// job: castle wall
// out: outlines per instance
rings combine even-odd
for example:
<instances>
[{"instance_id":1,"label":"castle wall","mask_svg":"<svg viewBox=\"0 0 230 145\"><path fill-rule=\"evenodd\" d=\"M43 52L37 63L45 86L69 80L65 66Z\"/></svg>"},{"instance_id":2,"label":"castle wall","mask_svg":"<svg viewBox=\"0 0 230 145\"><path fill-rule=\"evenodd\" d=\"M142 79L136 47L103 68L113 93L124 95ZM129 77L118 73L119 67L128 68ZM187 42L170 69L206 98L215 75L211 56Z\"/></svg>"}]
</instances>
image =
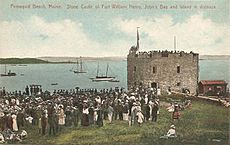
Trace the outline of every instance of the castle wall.
<instances>
[{"instance_id":1,"label":"castle wall","mask_svg":"<svg viewBox=\"0 0 230 145\"><path fill-rule=\"evenodd\" d=\"M155 86L155 84L162 89L166 91L170 86L173 91L182 91L182 88L189 89L191 94L196 94L198 85L199 65L198 66L199 59L199 55L194 53L186 53L182 52L178 53L170 52L160 52L156 51L154 52L139 52L137 55L136 52L130 52L127 59L127 66L128 88L131 88L133 86L142 84L144 87L151 86ZM169 57L162 57L163 53ZM178 74L177 69L180 69L180 72ZM134 70L136 66L136 71ZM155 67L155 69L152 68Z\"/></svg>"}]
</instances>

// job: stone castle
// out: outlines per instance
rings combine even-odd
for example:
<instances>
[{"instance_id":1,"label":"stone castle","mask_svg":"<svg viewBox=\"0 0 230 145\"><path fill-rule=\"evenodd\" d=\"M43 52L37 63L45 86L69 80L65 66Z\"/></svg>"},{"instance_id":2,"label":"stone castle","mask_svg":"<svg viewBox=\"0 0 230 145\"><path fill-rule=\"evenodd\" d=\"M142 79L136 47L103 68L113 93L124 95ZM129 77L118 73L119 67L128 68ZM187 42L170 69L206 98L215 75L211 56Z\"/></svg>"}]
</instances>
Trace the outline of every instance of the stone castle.
<instances>
[{"instance_id":1,"label":"stone castle","mask_svg":"<svg viewBox=\"0 0 230 145\"><path fill-rule=\"evenodd\" d=\"M195 95L198 91L199 67L199 54L191 52L187 53L183 51L161 51L139 52L139 34L137 28L137 45L130 48L129 53L127 57L127 71L128 89L137 86L150 87L155 88L159 88L163 91L169 90L169 87L173 91L182 92L186 90L190 93ZM175 48L175 43L174 46Z\"/></svg>"}]
</instances>

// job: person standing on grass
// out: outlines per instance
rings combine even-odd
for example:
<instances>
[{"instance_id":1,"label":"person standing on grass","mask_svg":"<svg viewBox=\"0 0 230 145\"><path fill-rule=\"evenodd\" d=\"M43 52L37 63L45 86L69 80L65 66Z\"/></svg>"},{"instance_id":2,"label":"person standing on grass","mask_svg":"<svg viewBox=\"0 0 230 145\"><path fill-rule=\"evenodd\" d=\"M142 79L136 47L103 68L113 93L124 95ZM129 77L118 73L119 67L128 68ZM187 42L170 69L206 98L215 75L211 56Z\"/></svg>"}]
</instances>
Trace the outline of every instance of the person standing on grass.
<instances>
[{"instance_id":1,"label":"person standing on grass","mask_svg":"<svg viewBox=\"0 0 230 145\"><path fill-rule=\"evenodd\" d=\"M119 99L117 108L118 112L119 120L123 120L123 108L122 103Z\"/></svg>"},{"instance_id":2,"label":"person standing on grass","mask_svg":"<svg viewBox=\"0 0 230 145\"><path fill-rule=\"evenodd\" d=\"M52 131L54 136L56 132L55 123L55 116L53 115L55 115L53 112L51 115L50 113L48 117L49 129L49 134L50 136Z\"/></svg>"},{"instance_id":3,"label":"person standing on grass","mask_svg":"<svg viewBox=\"0 0 230 145\"><path fill-rule=\"evenodd\" d=\"M12 125L13 131L18 131L17 118L17 116L15 112L13 112L12 115Z\"/></svg>"},{"instance_id":4,"label":"person standing on grass","mask_svg":"<svg viewBox=\"0 0 230 145\"><path fill-rule=\"evenodd\" d=\"M50 136L52 131L53 133L54 136L55 134L55 115L54 117L55 113L54 105L52 104L50 104L48 108L48 118L49 130L49 134Z\"/></svg>"},{"instance_id":5,"label":"person standing on grass","mask_svg":"<svg viewBox=\"0 0 230 145\"><path fill-rule=\"evenodd\" d=\"M151 113L150 109L151 109L149 102L146 107L146 121L149 121L150 117L150 111Z\"/></svg>"},{"instance_id":6,"label":"person standing on grass","mask_svg":"<svg viewBox=\"0 0 230 145\"><path fill-rule=\"evenodd\" d=\"M152 109L152 121L155 122L157 121L157 113L159 109L159 108L157 104L158 103L154 103Z\"/></svg>"},{"instance_id":7,"label":"person standing on grass","mask_svg":"<svg viewBox=\"0 0 230 145\"><path fill-rule=\"evenodd\" d=\"M94 123L94 108L92 103L90 103L89 107L88 111L89 109L89 125L93 125Z\"/></svg>"},{"instance_id":8,"label":"person standing on grass","mask_svg":"<svg viewBox=\"0 0 230 145\"><path fill-rule=\"evenodd\" d=\"M97 125L100 127L104 126L103 125L103 115L102 117L103 113L101 106L99 106L97 110L98 117L97 118Z\"/></svg>"},{"instance_id":9,"label":"person standing on grass","mask_svg":"<svg viewBox=\"0 0 230 145\"><path fill-rule=\"evenodd\" d=\"M58 122L59 124L59 119L58 110L55 110L54 116L55 130L57 134L59 130L59 126Z\"/></svg>"},{"instance_id":10,"label":"person standing on grass","mask_svg":"<svg viewBox=\"0 0 230 145\"><path fill-rule=\"evenodd\" d=\"M74 108L73 106L73 118L74 126L77 127L78 125L79 120L80 116L80 113L78 108L77 107L76 105Z\"/></svg>"},{"instance_id":11,"label":"person standing on grass","mask_svg":"<svg viewBox=\"0 0 230 145\"><path fill-rule=\"evenodd\" d=\"M129 115L129 107L128 100L127 100L124 105L123 108L123 120L128 121Z\"/></svg>"},{"instance_id":12,"label":"person standing on grass","mask_svg":"<svg viewBox=\"0 0 230 145\"><path fill-rule=\"evenodd\" d=\"M137 121L139 125L140 127L141 125L142 124L144 120L144 116L141 111L142 110L138 110L136 114L137 117Z\"/></svg>"},{"instance_id":13,"label":"person standing on grass","mask_svg":"<svg viewBox=\"0 0 230 145\"><path fill-rule=\"evenodd\" d=\"M67 126L71 126L71 113L70 106L67 106L65 112L66 117L65 118L65 125Z\"/></svg>"},{"instance_id":14,"label":"person standing on grass","mask_svg":"<svg viewBox=\"0 0 230 145\"><path fill-rule=\"evenodd\" d=\"M6 116L6 128L11 129L9 130L13 130L13 122L11 114L8 112L8 114Z\"/></svg>"},{"instance_id":15,"label":"person standing on grass","mask_svg":"<svg viewBox=\"0 0 230 145\"><path fill-rule=\"evenodd\" d=\"M41 119L42 135L45 135L46 134L47 120L47 116L45 112L43 112Z\"/></svg>"},{"instance_id":16,"label":"person standing on grass","mask_svg":"<svg viewBox=\"0 0 230 145\"><path fill-rule=\"evenodd\" d=\"M118 116L118 101L115 99L113 107L114 109L114 116L113 114L114 120L117 120Z\"/></svg>"},{"instance_id":17,"label":"person standing on grass","mask_svg":"<svg viewBox=\"0 0 230 145\"><path fill-rule=\"evenodd\" d=\"M172 114L172 118L175 122L175 120L179 120L180 117L179 106L180 105L176 104L174 110Z\"/></svg>"},{"instance_id":18,"label":"person standing on grass","mask_svg":"<svg viewBox=\"0 0 230 145\"><path fill-rule=\"evenodd\" d=\"M109 105L107 110L108 114L108 119L110 123L112 122L113 114L114 110L112 106L110 105Z\"/></svg>"},{"instance_id":19,"label":"person standing on grass","mask_svg":"<svg viewBox=\"0 0 230 145\"><path fill-rule=\"evenodd\" d=\"M64 108L63 110L64 106L63 105L59 105L59 113L58 111L59 117L58 123L60 126L59 130L60 129L62 128L60 127L65 125L65 117Z\"/></svg>"},{"instance_id":20,"label":"person standing on grass","mask_svg":"<svg viewBox=\"0 0 230 145\"><path fill-rule=\"evenodd\" d=\"M17 115L17 119L18 129L21 129L19 128L24 127L24 122L25 116L22 110L21 109Z\"/></svg>"},{"instance_id":21,"label":"person standing on grass","mask_svg":"<svg viewBox=\"0 0 230 145\"><path fill-rule=\"evenodd\" d=\"M5 128L5 114L2 112L0 112L0 132L4 130Z\"/></svg>"},{"instance_id":22,"label":"person standing on grass","mask_svg":"<svg viewBox=\"0 0 230 145\"><path fill-rule=\"evenodd\" d=\"M89 126L89 108L88 108L86 103L88 102L84 102L83 106L82 115L81 125L84 126Z\"/></svg>"},{"instance_id":23,"label":"person standing on grass","mask_svg":"<svg viewBox=\"0 0 230 145\"><path fill-rule=\"evenodd\" d=\"M136 124L136 118L137 110L137 106L136 102L134 102L132 107L131 110L131 124L130 122L131 126L135 124Z\"/></svg>"}]
</instances>

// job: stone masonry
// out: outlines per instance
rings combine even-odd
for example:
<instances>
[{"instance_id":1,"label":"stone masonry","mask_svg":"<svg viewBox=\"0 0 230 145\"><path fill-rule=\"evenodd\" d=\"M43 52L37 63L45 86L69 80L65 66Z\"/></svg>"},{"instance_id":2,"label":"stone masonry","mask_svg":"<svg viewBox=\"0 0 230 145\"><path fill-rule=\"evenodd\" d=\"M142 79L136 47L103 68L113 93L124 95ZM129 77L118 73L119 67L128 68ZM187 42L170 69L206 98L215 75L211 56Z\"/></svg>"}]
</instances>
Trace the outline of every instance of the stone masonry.
<instances>
[{"instance_id":1,"label":"stone masonry","mask_svg":"<svg viewBox=\"0 0 230 145\"><path fill-rule=\"evenodd\" d=\"M157 51L143 52L139 52L136 46L130 48L129 53L127 57L127 70L128 90L132 87L141 85L144 87L148 87L159 88L163 91L167 91L170 86L172 91L176 91L181 92L185 89L189 90L191 94L197 94L198 89L199 67L199 54L192 52L188 53L181 51L180 52L176 51Z\"/></svg>"}]
</instances>

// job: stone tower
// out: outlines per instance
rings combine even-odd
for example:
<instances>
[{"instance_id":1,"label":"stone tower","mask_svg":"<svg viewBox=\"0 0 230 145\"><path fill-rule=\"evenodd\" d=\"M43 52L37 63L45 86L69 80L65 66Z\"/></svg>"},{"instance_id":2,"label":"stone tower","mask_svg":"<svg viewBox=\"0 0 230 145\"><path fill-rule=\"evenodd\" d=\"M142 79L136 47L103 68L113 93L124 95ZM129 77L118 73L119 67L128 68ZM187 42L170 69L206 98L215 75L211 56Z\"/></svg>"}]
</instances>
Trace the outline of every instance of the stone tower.
<instances>
[{"instance_id":1,"label":"stone tower","mask_svg":"<svg viewBox=\"0 0 230 145\"><path fill-rule=\"evenodd\" d=\"M127 77L128 89L137 86L141 85L144 87L160 88L162 91L166 91L170 87L172 91L176 91L181 92L186 89L192 94L197 94L198 89L199 67L199 54L191 52L187 53L183 51L161 51L139 52L139 35L137 29L137 46L132 46L129 51L127 58Z\"/></svg>"}]
</instances>

